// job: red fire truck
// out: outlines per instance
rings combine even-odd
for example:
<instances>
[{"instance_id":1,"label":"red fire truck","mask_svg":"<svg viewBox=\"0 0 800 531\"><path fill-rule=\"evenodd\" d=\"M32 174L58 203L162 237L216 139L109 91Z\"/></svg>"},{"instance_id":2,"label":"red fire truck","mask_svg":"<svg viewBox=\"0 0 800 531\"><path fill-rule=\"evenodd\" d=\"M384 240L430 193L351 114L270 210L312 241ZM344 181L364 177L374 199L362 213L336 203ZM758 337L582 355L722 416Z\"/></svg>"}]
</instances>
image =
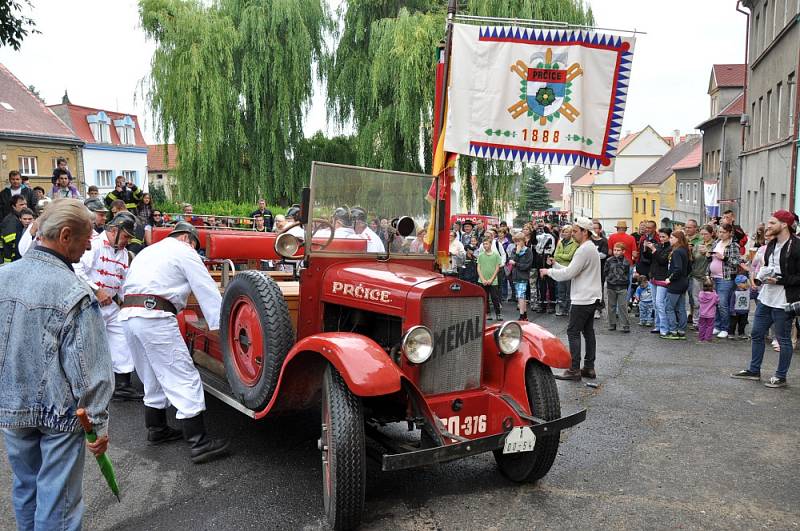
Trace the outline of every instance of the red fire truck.
<instances>
[{"instance_id":1,"label":"red fire truck","mask_svg":"<svg viewBox=\"0 0 800 531\"><path fill-rule=\"evenodd\" d=\"M359 524L364 501L367 456L376 459L385 471L429 465L492 451L500 472L513 481L536 481L548 472L558 452L560 431L585 420L585 409L563 416L551 368L569 368L570 354L560 340L534 323L510 321L488 325L485 321L486 298L481 287L437 272L434 254L407 246L406 236L429 223L436 223L438 238L447 236L446 218L426 199L432 176L314 163L310 183L302 202L300 227L279 234L224 230L199 230L207 261L219 281L223 297L220 331L209 331L198 306L192 303L179 316L179 325L208 392L252 419L321 405L319 446L323 471L323 502L328 520L335 529L351 528ZM383 249L369 251L357 205L369 205L370 212L393 221ZM274 271L240 270L264 261L280 266ZM156 229L155 240L165 237L169 229ZM409 432L402 438L395 437L399 425Z\"/></svg>"}]
</instances>

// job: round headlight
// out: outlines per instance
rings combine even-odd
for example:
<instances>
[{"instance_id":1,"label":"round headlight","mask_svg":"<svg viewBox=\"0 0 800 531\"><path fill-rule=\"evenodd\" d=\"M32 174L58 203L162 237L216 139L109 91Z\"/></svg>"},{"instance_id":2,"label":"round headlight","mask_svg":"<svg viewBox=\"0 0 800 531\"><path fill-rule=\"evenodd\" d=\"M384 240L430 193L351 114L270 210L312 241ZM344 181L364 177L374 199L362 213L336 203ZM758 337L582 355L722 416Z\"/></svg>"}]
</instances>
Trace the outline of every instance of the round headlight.
<instances>
[{"instance_id":1,"label":"round headlight","mask_svg":"<svg viewBox=\"0 0 800 531\"><path fill-rule=\"evenodd\" d=\"M402 341L402 350L409 361L416 364L421 364L428 360L433 352L433 337L431 332L426 326L415 326L408 330Z\"/></svg>"},{"instance_id":2,"label":"round headlight","mask_svg":"<svg viewBox=\"0 0 800 531\"><path fill-rule=\"evenodd\" d=\"M287 232L279 235L275 241L275 250L277 254L285 258L295 258L301 244L300 240L295 236Z\"/></svg>"},{"instance_id":3,"label":"round headlight","mask_svg":"<svg viewBox=\"0 0 800 531\"><path fill-rule=\"evenodd\" d=\"M496 333L495 337L499 349L503 355L510 355L517 351L520 345L522 334L521 326L516 322L511 321L503 324Z\"/></svg>"}]
</instances>

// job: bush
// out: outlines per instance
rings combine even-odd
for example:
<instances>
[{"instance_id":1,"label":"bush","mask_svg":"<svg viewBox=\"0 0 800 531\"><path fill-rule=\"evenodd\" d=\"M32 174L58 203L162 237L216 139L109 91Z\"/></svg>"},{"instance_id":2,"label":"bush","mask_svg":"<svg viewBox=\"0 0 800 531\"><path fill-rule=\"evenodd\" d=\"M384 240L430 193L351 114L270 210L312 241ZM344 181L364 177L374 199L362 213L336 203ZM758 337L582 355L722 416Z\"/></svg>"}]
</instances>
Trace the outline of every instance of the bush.
<instances>
[{"instance_id":1,"label":"bush","mask_svg":"<svg viewBox=\"0 0 800 531\"><path fill-rule=\"evenodd\" d=\"M224 216L247 217L257 208L257 204L238 203L233 201L226 200L224 201L213 201L196 203L192 203L194 215L209 215ZM165 201L154 201L157 207L166 213L180 214L183 210L183 203ZM267 208L275 215L280 214L284 214L286 209L284 207L273 205L268 205Z\"/></svg>"}]
</instances>

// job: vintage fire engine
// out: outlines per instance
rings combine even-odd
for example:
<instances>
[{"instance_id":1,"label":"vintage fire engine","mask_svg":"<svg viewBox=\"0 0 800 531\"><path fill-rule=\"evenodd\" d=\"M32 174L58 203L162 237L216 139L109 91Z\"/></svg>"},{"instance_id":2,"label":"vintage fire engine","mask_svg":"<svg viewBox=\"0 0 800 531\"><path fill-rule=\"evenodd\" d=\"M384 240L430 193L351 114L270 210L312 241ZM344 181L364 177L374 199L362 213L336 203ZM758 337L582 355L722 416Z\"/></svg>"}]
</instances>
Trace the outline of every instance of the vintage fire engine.
<instances>
[{"instance_id":1,"label":"vintage fire engine","mask_svg":"<svg viewBox=\"0 0 800 531\"><path fill-rule=\"evenodd\" d=\"M324 508L333 529L357 527L364 505L367 456L377 459L384 471L423 466L492 451L501 473L514 482L534 481L547 474L557 454L560 431L585 420L585 409L563 417L551 368L569 368L570 355L560 340L534 323L513 321L485 324L486 297L481 287L436 271L434 253L410 242L410 234L432 222L441 238L447 234L447 217L426 199L432 176L314 163L309 190L305 190L299 223L303 236L296 229L277 234L200 229L206 259L220 282L223 298L220 332L208 331L198 306L191 305L179 315L180 326L208 392L253 419L321 405L321 434L318 442L322 460ZM360 211L393 221L382 252L368 252ZM241 270L244 264L256 265L270 260L281 271ZM156 240L169 232L158 230Z\"/></svg>"}]
</instances>

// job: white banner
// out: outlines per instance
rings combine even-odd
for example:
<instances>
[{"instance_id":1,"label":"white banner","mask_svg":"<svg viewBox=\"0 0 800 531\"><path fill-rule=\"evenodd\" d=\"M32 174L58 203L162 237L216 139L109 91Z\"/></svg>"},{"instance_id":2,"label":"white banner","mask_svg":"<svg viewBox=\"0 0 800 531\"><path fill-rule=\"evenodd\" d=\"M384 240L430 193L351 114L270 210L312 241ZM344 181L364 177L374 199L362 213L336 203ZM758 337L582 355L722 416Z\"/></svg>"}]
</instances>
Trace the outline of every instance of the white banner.
<instances>
[{"instance_id":1,"label":"white banner","mask_svg":"<svg viewBox=\"0 0 800 531\"><path fill-rule=\"evenodd\" d=\"M617 152L633 54L634 39L577 30L547 30L513 27L454 25L445 150L478 157L549 164L575 165L603 169L609 167Z\"/></svg>"},{"instance_id":2,"label":"white banner","mask_svg":"<svg viewBox=\"0 0 800 531\"><path fill-rule=\"evenodd\" d=\"M706 214L710 217L719 215L718 190L718 181L704 181L703 185L704 191L704 203L706 210Z\"/></svg>"}]
</instances>

